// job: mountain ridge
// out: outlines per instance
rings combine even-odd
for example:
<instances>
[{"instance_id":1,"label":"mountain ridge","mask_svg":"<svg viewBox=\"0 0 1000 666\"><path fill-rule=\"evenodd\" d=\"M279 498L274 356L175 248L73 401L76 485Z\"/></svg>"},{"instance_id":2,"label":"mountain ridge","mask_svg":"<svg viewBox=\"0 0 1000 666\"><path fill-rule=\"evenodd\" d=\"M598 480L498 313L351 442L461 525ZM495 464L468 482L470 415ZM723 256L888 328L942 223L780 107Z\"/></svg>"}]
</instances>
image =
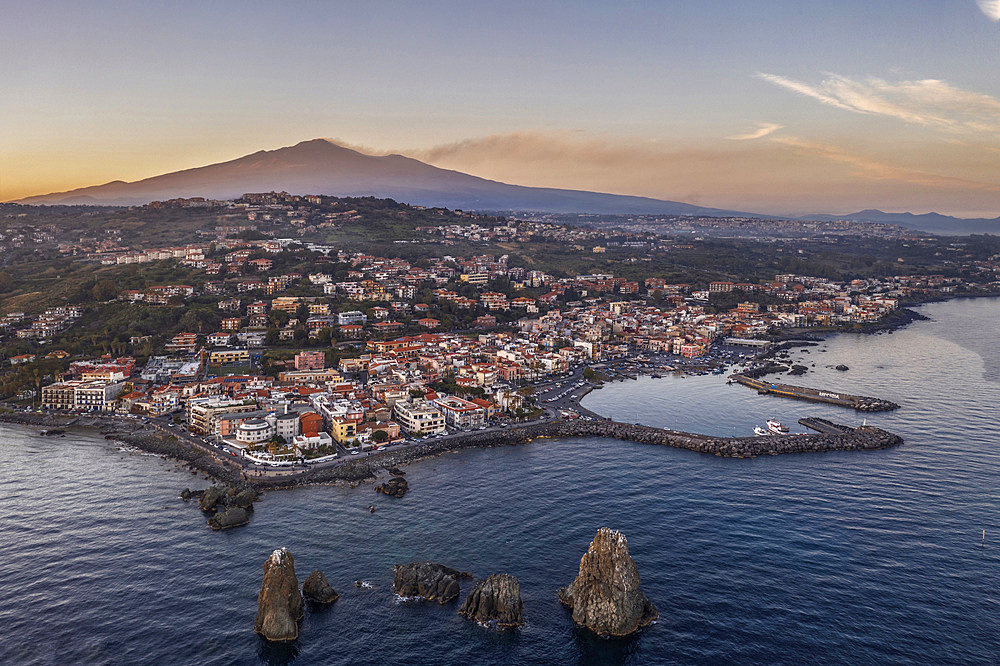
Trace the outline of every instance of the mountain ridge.
<instances>
[{"instance_id":1,"label":"mountain ridge","mask_svg":"<svg viewBox=\"0 0 1000 666\"><path fill-rule=\"evenodd\" d=\"M274 150L262 150L231 160L177 171L131 182L117 180L100 185L18 199L16 203L139 205L155 200L199 196L215 199L236 198L247 192L281 190L296 194L325 194L335 196L372 196L391 198L411 204L476 210L528 210L540 212L565 213L697 215L750 215L744 213L644 197L552 188L540 188L509 184L434 166L403 155L395 154L380 156L367 155L324 139L314 139Z\"/></svg>"},{"instance_id":2,"label":"mountain ridge","mask_svg":"<svg viewBox=\"0 0 1000 666\"><path fill-rule=\"evenodd\" d=\"M104 184L17 199L14 203L80 205L142 205L151 201L199 196L211 199L235 199L248 192L285 191L295 194L322 194L334 196L375 196L423 206L486 211L518 211L560 214L728 216L829 221L843 220L895 224L918 231L946 234L1000 233L1000 217L964 219L940 214L888 213L872 208L845 215L816 214L795 218L722 209L646 197L566 189L534 187L510 184L438 167L401 154L369 155L320 137L272 150L261 150L227 161L185 169L130 182L117 179Z\"/></svg>"}]
</instances>

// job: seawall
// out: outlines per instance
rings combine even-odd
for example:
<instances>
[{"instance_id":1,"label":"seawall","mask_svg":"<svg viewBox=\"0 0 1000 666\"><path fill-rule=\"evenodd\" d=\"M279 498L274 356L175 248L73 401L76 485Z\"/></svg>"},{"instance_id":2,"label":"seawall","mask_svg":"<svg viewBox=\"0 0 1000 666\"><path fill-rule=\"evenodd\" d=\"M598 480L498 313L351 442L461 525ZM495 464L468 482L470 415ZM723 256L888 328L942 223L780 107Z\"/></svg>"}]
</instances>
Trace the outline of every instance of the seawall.
<instances>
[{"instance_id":1,"label":"seawall","mask_svg":"<svg viewBox=\"0 0 1000 666\"><path fill-rule=\"evenodd\" d=\"M464 449L522 445L540 438L597 437L679 448L722 457L742 458L793 453L876 450L902 445L903 440L900 436L878 428L867 426L836 434L774 435L757 437L723 438L604 420L585 421L577 419L542 422L488 431L477 431L412 445L397 450L353 458L333 466L286 474L276 478L252 477L249 482L259 488L277 488L308 484L365 481L373 479L379 471L409 463L424 458ZM224 456L157 428L107 416L90 416L76 417L53 414L19 413L1 413L0 421L31 425L100 427L107 438L117 440L143 450L187 462L218 480L233 483L243 480L242 468Z\"/></svg>"},{"instance_id":2,"label":"seawall","mask_svg":"<svg viewBox=\"0 0 1000 666\"><path fill-rule=\"evenodd\" d=\"M867 426L839 434L818 434L730 438L721 438L610 421L574 421L547 422L489 432L472 432L452 439L433 441L422 445L360 458L332 468L310 470L299 475L274 480L254 481L265 487L288 486L312 483L357 482L373 479L379 471L428 457L464 449L527 444L538 438L598 437L680 448L723 457L744 458L791 453L876 450L898 446L904 442L900 436L878 428Z\"/></svg>"}]
</instances>

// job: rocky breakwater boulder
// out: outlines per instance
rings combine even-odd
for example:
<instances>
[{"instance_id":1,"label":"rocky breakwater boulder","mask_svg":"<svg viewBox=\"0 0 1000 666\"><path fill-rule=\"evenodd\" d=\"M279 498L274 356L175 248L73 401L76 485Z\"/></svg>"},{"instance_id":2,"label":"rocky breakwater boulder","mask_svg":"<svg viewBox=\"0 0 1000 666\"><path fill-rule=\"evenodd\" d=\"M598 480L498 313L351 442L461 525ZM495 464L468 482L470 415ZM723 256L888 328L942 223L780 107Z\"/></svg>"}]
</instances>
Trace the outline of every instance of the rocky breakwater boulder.
<instances>
[{"instance_id":1,"label":"rocky breakwater boulder","mask_svg":"<svg viewBox=\"0 0 1000 666\"><path fill-rule=\"evenodd\" d=\"M318 570L314 570L307 578L303 584L302 588L303 596L310 602L322 604L328 604L334 602L339 598L339 594L332 587L324 573Z\"/></svg>"},{"instance_id":2,"label":"rocky breakwater boulder","mask_svg":"<svg viewBox=\"0 0 1000 666\"><path fill-rule=\"evenodd\" d=\"M390 496L399 497L403 497L408 490L408 484L405 478L394 476L381 484L375 486L375 491Z\"/></svg>"},{"instance_id":3,"label":"rocky breakwater boulder","mask_svg":"<svg viewBox=\"0 0 1000 666\"><path fill-rule=\"evenodd\" d=\"M524 625L523 605L520 593L520 585L517 578L508 574L494 574L475 584L466 598L458 613L469 619L485 624L495 624L499 628L512 628Z\"/></svg>"},{"instance_id":4,"label":"rocky breakwater boulder","mask_svg":"<svg viewBox=\"0 0 1000 666\"><path fill-rule=\"evenodd\" d=\"M394 589L395 594L404 597L422 597L428 600L437 600L441 605L457 598L460 591L458 579L472 577L467 573L461 572L441 564L430 562L413 562L395 566Z\"/></svg>"},{"instance_id":5,"label":"rocky breakwater boulder","mask_svg":"<svg viewBox=\"0 0 1000 666\"><path fill-rule=\"evenodd\" d=\"M294 559L291 552L286 548L281 548L272 552L264 565L264 575L258 598L258 609L254 626L255 631L269 641L292 641L298 638L298 622L303 616L304 606L294 568Z\"/></svg>"},{"instance_id":6,"label":"rocky breakwater boulder","mask_svg":"<svg viewBox=\"0 0 1000 666\"><path fill-rule=\"evenodd\" d=\"M563 604L572 609L572 619L576 625L587 628L601 636L626 636L647 625L658 617L657 610L640 589L640 579L636 565L629 554L627 541L624 535L608 528L601 528L581 560L578 575L570 585L558 591L558 598Z\"/></svg>"}]
</instances>

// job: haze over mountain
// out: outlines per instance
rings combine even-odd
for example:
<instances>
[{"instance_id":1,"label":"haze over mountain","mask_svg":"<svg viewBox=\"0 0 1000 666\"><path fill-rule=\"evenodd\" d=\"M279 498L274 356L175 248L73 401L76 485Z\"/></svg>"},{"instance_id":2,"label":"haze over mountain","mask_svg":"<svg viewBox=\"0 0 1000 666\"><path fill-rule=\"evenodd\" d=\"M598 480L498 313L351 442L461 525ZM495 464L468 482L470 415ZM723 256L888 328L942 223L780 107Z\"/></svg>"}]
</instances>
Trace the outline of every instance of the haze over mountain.
<instances>
[{"instance_id":1,"label":"haze over mountain","mask_svg":"<svg viewBox=\"0 0 1000 666\"><path fill-rule=\"evenodd\" d=\"M470 210L564 213L728 216L732 215L765 218L781 216L725 210L651 198L574 190L513 185L437 167L400 155L371 156L324 139L315 139L275 150L258 152L230 161L165 174L133 182L115 181L101 185L20 199L17 203L40 204L142 205L151 201L185 197L234 199L248 192L285 191L295 194L323 194L337 196L371 196L394 199L408 204ZM848 220L895 224L916 230L942 234L997 233L1000 229L1000 219L962 219L939 214L888 213L870 209L846 215L819 214L800 217L804 220Z\"/></svg>"},{"instance_id":2,"label":"haze over mountain","mask_svg":"<svg viewBox=\"0 0 1000 666\"><path fill-rule=\"evenodd\" d=\"M18 203L55 204L135 205L178 197L235 198L247 192L284 191L295 194L322 194L338 196L371 196L394 199L409 204L471 210L513 210L562 213L709 215L714 216L737 214L729 211L649 198L570 190L511 185L437 167L399 155L375 156L364 154L323 139L316 139L271 151L261 151L230 161L166 174L134 182L116 181L101 185L22 199Z\"/></svg>"}]
</instances>

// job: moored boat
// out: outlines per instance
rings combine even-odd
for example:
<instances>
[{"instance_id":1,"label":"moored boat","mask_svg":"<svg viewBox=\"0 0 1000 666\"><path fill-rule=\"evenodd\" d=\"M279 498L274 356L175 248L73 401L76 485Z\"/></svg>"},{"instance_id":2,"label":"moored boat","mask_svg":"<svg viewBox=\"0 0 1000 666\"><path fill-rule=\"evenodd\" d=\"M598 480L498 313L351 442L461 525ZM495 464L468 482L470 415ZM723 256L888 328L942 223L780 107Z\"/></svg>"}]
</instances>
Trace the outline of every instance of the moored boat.
<instances>
[{"instance_id":1,"label":"moored boat","mask_svg":"<svg viewBox=\"0 0 1000 666\"><path fill-rule=\"evenodd\" d=\"M774 419L769 419L765 422L769 431L775 434L786 434L789 432L789 428L781 423Z\"/></svg>"}]
</instances>

